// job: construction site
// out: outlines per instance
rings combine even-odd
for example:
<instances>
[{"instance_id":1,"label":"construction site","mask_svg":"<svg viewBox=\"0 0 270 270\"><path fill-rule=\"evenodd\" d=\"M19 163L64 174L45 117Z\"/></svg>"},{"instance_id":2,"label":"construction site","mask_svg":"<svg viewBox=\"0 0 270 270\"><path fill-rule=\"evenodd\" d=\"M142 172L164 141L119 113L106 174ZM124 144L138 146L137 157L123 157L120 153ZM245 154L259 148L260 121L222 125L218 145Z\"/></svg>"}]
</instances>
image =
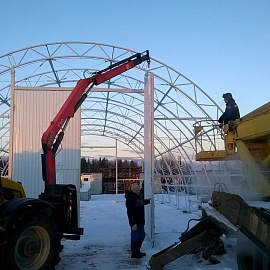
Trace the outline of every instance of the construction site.
<instances>
[{"instance_id":1,"label":"construction site","mask_svg":"<svg viewBox=\"0 0 270 270\"><path fill-rule=\"evenodd\" d=\"M152 249L151 255L135 263L130 261L107 268L91 265L91 254L84 269L149 269L153 270L168 269L188 254L200 253L209 264L189 269L226 269L216 266L215 255L221 256L226 253L215 253L222 238L233 239L235 246L235 265L240 270L270 270L270 101L247 114L223 124L217 121L225 111L210 95L182 73L151 56L151 47L142 52L107 44L88 42L60 42L43 44L16 50L0 56L0 118L0 174L0 264L2 269L70 269L63 255L67 244L68 255L72 256L72 240L77 245L89 232L81 224L95 222L98 218L91 218L91 201L100 200L98 211L102 211L102 198L120 203L124 203L124 194L135 181L144 189L144 199L151 199L151 203L145 207L147 248ZM98 193L94 193L94 186L103 177L97 176L83 180L81 173L81 156L92 158L96 156L109 158L116 161L114 168L102 173L114 181L107 181L106 191L100 185ZM186 215L185 223L188 229L180 228L178 237L172 233L160 246L159 217L155 212L162 207L162 218L177 224L179 216L171 217L171 208ZM119 159L135 160L140 164L140 168L119 171L116 164ZM90 253L94 252L89 238L82 248ZM89 192L87 199L81 200L80 192ZM89 207L88 218L81 218ZM189 219L198 219L190 227ZM167 247L168 239L173 241ZM124 244L124 249L128 249L128 244ZM168 233L177 229L172 227ZM102 252L102 245L97 249Z\"/></svg>"}]
</instances>

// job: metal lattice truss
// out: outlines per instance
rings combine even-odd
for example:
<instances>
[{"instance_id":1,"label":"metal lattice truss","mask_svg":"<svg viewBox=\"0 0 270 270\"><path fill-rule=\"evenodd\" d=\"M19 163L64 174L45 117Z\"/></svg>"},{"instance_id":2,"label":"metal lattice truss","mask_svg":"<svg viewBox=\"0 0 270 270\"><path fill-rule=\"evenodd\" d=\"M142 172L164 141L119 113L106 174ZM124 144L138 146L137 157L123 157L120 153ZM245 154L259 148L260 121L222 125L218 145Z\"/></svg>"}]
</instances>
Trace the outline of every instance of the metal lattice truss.
<instances>
[{"instance_id":1,"label":"metal lattice truss","mask_svg":"<svg viewBox=\"0 0 270 270\"><path fill-rule=\"evenodd\" d=\"M82 121L82 143L87 145L87 138L92 135L109 137L116 139L143 158L144 116L144 103L143 92L139 93L144 87L149 72L154 73L155 102L154 117L154 122L156 170L159 174L183 174L183 168L191 168L185 164L190 164L194 158L195 146L193 124L202 119L216 119L222 110L218 106L211 97L193 82L179 72L152 57L150 67L147 67L147 63L143 63L135 68L108 81L98 87L112 89L112 92L91 92L83 104L81 113ZM0 130L1 156L7 156L9 151L9 128L11 73L14 69L16 86L41 87L74 87L77 81L85 76L90 77L92 73L105 68L111 64L130 56L138 52L127 49L105 44L85 42L61 42L38 45L22 49L0 56ZM128 88L133 91L121 93L114 90Z\"/></svg>"}]
</instances>

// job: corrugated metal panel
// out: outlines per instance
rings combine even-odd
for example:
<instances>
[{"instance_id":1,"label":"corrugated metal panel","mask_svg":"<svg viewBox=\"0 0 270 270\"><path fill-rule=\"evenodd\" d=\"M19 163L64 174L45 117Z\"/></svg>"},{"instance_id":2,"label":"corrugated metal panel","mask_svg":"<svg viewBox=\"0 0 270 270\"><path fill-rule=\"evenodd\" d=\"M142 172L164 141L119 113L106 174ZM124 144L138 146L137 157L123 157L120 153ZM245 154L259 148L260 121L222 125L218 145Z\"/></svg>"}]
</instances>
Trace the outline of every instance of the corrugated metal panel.
<instances>
[{"instance_id":1,"label":"corrugated metal panel","mask_svg":"<svg viewBox=\"0 0 270 270\"><path fill-rule=\"evenodd\" d=\"M42 179L41 156L42 151L41 144L41 139L42 135L49 125L57 113L68 96L71 91L57 89L54 91L43 91L20 89L16 88L14 92L14 102L15 106L14 115L14 128L13 151L13 165L12 178L13 180L22 182L27 196L37 198L40 193L44 190L44 183ZM80 175L80 158L81 136L81 116L79 110L71 120L65 132L65 136L59 149L56 157L57 183L70 184L75 184L79 191Z\"/></svg>"}]
</instances>

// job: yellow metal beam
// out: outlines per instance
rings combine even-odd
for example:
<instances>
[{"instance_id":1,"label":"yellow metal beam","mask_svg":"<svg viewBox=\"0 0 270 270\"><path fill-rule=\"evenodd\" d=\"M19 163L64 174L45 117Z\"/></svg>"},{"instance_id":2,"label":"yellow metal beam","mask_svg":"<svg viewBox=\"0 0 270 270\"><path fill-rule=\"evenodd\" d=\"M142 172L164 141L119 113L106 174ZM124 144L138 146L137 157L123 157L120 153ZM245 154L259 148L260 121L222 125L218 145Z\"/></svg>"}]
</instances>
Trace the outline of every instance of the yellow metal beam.
<instances>
[{"instance_id":1,"label":"yellow metal beam","mask_svg":"<svg viewBox=\"0 0 270 270\"><path fill-rule=\"evenodd\" d=\"M224 150L217 150L215 151L202 151L196 154L196 161L211 161L224 160L227 156L226 151Z\"/></svg>"},{"instance_id":2,"label":"yellow metal beam","mask_svg":"<svg viewBox=\"0 0 270 270\"><path fill-rule=\"evenodd\" d=\"M270 138L270 102L241 118L241 120L237 126L237 134L236 139L247 140L254 140L252 139L261 140L269 140Z\"/></svg>"}]
</instances>

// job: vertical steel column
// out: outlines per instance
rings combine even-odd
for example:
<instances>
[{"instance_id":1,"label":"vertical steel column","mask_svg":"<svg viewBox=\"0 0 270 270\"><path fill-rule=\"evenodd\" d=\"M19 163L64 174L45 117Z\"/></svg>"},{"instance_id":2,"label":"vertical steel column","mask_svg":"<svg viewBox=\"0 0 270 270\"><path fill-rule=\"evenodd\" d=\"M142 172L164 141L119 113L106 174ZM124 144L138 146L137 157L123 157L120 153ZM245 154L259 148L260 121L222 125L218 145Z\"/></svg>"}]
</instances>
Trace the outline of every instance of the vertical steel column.
<instances>
[{"instance_id":1,"label":"vertical steel column","mask_svg":"<svg viewBox=\"0 0 270 270\"><path fill-rule=\"evenodd\" d=\"M115 152L116 166L116 203L118 200L118 159L117 154L118 156L117 151L117 138L116 141L116 148L115 146L116 150Z\"/></svg>"},{"instance_id":2,"label":"vertical steel column","mask_svg":"<svg viewBox=\"0 0 270 270\"><path fill-rule=\"evenodd\" d=\"M11 67L11 82L10 89L11 93L10 110L10 124L9 143L9 157L8 174L8 178L11 179L12 179L13 164L13 151L14 125L14 112L15 108L14 104L15 84L15 72L14 67Z\"/></svg>"},{"instance_id":3,"label":"vertical steel column","mask_svg":"<svg viewBox=\"0 0 270 270\"><path fill-rule=\"evenodd\" d=\"M154 244L154 193L153 194L154 186L154 74L150 72L149 76L148 81L145 87L144 92L144 190L145 198L151 198L151 202L150 205L145 206L146 220L146 224L145 228L147 236L148 236L150 241Z\"/></svg>"}]
</instances>

